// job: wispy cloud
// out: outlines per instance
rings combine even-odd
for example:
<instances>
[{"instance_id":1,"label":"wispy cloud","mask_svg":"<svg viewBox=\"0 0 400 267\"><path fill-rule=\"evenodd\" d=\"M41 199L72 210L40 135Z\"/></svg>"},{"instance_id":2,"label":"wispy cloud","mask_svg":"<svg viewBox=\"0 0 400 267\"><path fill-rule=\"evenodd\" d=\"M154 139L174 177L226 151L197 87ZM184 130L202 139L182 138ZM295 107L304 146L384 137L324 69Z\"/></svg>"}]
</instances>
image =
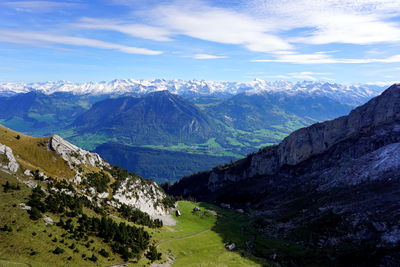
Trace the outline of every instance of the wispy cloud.
<instances>
[{"instance_id":1,"label":"wispy cloud","mask_svg":"<svg viewBox=\"0 0 400 267\"><path fill-rule=\"evenodd\" d=\"M46 44L70 45L74 46L89 47L102 49L115 50L125 53L133 54L152 55L158 55L162 53L161 51L157 51L148 49L122 45L98 40L71 36L57 35L39 32L25 31L18 31L4 30L0 29L0 41L5 42L24 44L39 46Z\"/></svg>"},{"instance_id":2,"label":"wispy cloud","mask_svg":"<svg viewBox=\"0 0 400 267\"><path fill-rule=\"evenodd\" d=\"M274 55L272 59L255 59L250 62L278 62L283 63L306 64L356 64L379 63L400 63L400 54L387 57L383 58L363 58L359 59L355 58L335 58L330 55L325 53L316 53L310 54L299 54L291 53L278 55Z\"/></svg>"},{"instance_id":3,"label":"wispy cloud","mask_svg":"<svg viewBox=\"0 0 400 267\"><path fill-rule=\"evenodd\" d=\"M322 72L317 72L305 71L303 72L294 72L285 74L277 75L271 75L267 76L267 78L278 79L289 79L310 80L315 81L323 79L324 80L332 80L332 78L325 77L331 74L330 73Z\"/></svg>"},{"instance_id":4,"label":"wispy cloud","mask_svg":"<svg viewBox=\"0 0 400 267\"><path fill-rule=\"evenodd\" d=\"M216 59L227 58L227 56L222 56L207 54L197 54L193 55L193 58L202 60L209 59Z\"/></svg>"},{"instance_id":5,"label":"wispy cloud","mask_svg":"<svg viewBox=\"0 0 400 267\"><path fill-rule=\"evenodd\" d=\"M393 22L391 18L398 17L398 11L400 7L400 1L394 0L333 0L329 1L311 0L287 0L283 2L279 0L254 0L249 3L251 11L260 17L264 17L271 21L277 30L282 29L286 30L303 29L308 29L294 33L289 42L294 43L321 44L339 43L358 44L369 44L385 42L398 42L400 39L400 33L399 22Z\"/></svg>"},{"instance_id":6,"label":"wispy cloud","mask_svg":"<svg viewBox=\"0 0 400 267\"><path fill-rule=\"evenodd\" d=\"M158 41L171 41L170 35L171 35L170 31L166 30L165 28L152 26L141 24L136 24L128 23L116 20L97 19L91 18L84 18L79 22L74 25L80 28L116 31L122 33L132 36L141 38L146 39Z\"/></svg>"},{"instance_id":7,"label":"wispy cloud","mask_svg":"<svg viewBox=\"0 0 400 267\"><path fill-rule=\"evenodd\" d=\"M269 59L268 62L303 62L311 64L322 63L368 63L366 59L334 59L328 55L315 54L287 53L294 50L299 44L320 45L342 43L360 45L383 43L395 43L400 41L400 23L391 19L398 16L396 10L400 10L400 0L334 0L330 1L312 0L268 0L235 1L239 4L213 6L208 2L199 0L187 1L174 1L151 1L146 4L146 10L135 14L144 15L152 19L149 26L119 22L86 21L80 25L83 27L117 31L138 37L160 41L166 41L180 35L217 43L239 45L251 51L280 55L275 59ZM125 5L133 9L138 7L138 1L120 0L113 1ZM376 61L387 62L384 59Z\"/></svg>"},{"instance_id":8,"label":"wispy cloud","mask_svg":"<svg viewBox=\"0 0 400 267\"><path fill-rule=\"evenodd\" d=\"M255 19L249 15L244 14L228 9L213 7L197 1L196 4L187 4L183 6L167 5L161 5L153 10L152 15L155 19L156 23L165 27L174 33L188 36L194 38L224 44L232 44L241 45L252 51L263 52L270 52L280 50L287 50L292 49L292 46L281 38L275 35L267 33L268 29L267 25L262 22Z\"/></svg>"},{"instance_id":9,"label":"wispy cloud","mask_svg":"<svg viewBox=\"0 0 400 267\"><path fill-rule=\"evenodd\" d=\"M68 8L80 8L85 6L85 5L81 3L62 1L7 1L0 3L0 6L4 6L15 9L15 10L25 12L31 12L44 13L51 12L55 10L63 9Z\"/></svg>"}]
</instances>

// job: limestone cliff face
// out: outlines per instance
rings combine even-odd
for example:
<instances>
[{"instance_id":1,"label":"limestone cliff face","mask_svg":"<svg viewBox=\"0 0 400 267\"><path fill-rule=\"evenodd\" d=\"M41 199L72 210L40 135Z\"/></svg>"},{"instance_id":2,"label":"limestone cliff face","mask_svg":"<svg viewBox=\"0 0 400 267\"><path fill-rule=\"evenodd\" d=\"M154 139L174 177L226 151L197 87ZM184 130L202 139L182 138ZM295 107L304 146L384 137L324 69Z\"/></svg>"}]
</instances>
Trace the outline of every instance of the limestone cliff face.
<instances>
[{"instance_id":1,"label":"limestone cliff face","mask_svg":"<svg viewBox=\"0 0 400 267\"><path fill-rule=\"evenodd\" d=\"M49 149L54 151L62 157L66 162L72 166L71 164L80 165L80 164L89 165L96 167L100 167L100 168L109 166L109 164L102 159L98 154L89 152L78 147L66 141L58 135L54 135L50 137L49 144Z\"/></svg>"},{"instance_id":2,"label":"limestone cliff face","mask_svg":"<svg viewBox=\"0 0 400 267\"><path fill-rule=\"evenodd\" d=\"M395 84L388 89L379 96L374 98L367 103L353 110L348 116L344 116L337 119L315 124L308 127L297 130L283 140L279 145L265 148L247 158L248 164L245 168L236 168L235 164L217 168L210 173L209 186L211 190L217 189L223 186L224 181L236 181L262 175L272 175L278 172L283 166L287 165L294 166L314 156L324 153L334 145L344 140L368 131L382 124L395 122L400 120L400 84Z\"/></svg>"},{"instance_id":3,"label":"limestone cliff face","mask_svg":"<svg viewBox=\"0 0 400 267\"><path fill-rule=\"evenodd\" d=\"M89 188L86 190L90 197L98 196L96 198L110 198L116 200L114 205L118 206L118 202L131 206L147 213L153 217L167 215L169 212L168 208L161 203L166 196L159 186L153 182L143 182L146 180L131 175L126 178L115 191L111 196L107 193L100 193L96 192L95 188ZM58 154L67 162L69 166L77 172L77 174L74 181L78 184L85 183L85 175L81 174L78 166L83 165L89 165L98 168L102 170L106 170L111 167L110 164L103 160L98 154L89 152L78 147L66 141L57 135L53 135L49 140L49 148Z\"/></svg>"},{"instance_id":4,"label":"limestone cliff face","mask_svg":"<svg viewBox=\"0 0 400 267\"><path fill-rule=\"evenodd\" d=\"M114 194L114 199L118 200L121 203L132 206L138 209L147 213L154 218L168 214L168 209L159 203L165 198L165 193L161 191L158 185L153 182L148 183L144 184L140 179L133 181L128 180L124 182Z\"/></svg>"},{"instance_id":5,"label":"limestone cliff face","mask_svg":"<svg viewBox=\"0 0 400 267\"><path fill-rule=\"evenodd\" d=\"M160 218L168 214L172 204L166 205L164 201L167 197L164 191L154 182L129 173L110 164L102 159L99 155L82 149L70 143L56 134L48 138L38 138L26 136L19 137L26 141L24 142L14 137L20 134L9 129L4 129L3 132L9 135L2 138L8 142L6 145L0 143L0 170L15 174L17 179L30 187L34 187L38 184L37 180L46 183L50 186L54 181L59 180L65 181L72 190L62 191L68 194L75 194L85 197L96 206L101 207L105 205L116 207L123 203L147 213L154 218ZM60 166L67 171L59 175L48 175L47 171L52 160ZM42 161L31 161L29 161L37 156L41 156L50 160ZM57 192L59 188L53 187L51 189ZM28 151L24 154L17 154L21 151ZM30 149L35 151L29 154ZM103 183L103 187L98 185Z\"/></svg>"},{"instance_id":6,"label":"limestone cliff face","mask_svg":"<svg viewBox=\"0 0 400 267\"><path fill-rule=\"evenodd\" d=\"M369 257L354 259L358 266L400 266L400 185L400 85L395 84L379 96L352 111L349 115L301 129L291 134L278 145L265 148L254 154L233 163L217 167L211 170L183 178L169 189L171 193L224 203L252 212L262 222L259 227L267 235L282 238L318 249L325 248L335 251L330 258L335 266L346 266L350 263L343 255L349 255L350 259L357 258L356 254ZM350 245L352 250L345 249Z\"/></svg>"}]
</instances>

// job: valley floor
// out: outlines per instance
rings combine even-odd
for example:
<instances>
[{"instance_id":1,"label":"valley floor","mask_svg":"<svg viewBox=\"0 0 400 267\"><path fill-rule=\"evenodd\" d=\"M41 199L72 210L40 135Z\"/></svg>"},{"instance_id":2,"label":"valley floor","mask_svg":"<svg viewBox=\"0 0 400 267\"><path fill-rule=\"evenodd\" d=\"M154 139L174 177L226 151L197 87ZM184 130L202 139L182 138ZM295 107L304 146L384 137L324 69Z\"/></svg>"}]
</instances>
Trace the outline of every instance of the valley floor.
<instances>
[{"instance_id":1,"label":"valley floor","mask_svg":"<svg viewBox=\"0 0 400 267\"><path fill-rule=\"evenodd\" d=\"M244 215L232 211L220 209L214 206L203 203L194 203L186 201L178 201L178 208L183 216L176 217L177 223L175 226L167 226L160 230L153 231L153 236L158 242L158 248L164 255L163 265L152 265L155 266L169 266L173 261L173 266L262 266L266 261L254 257L244 251L240 233L243 221ZM219 225L224 223L223 218L230 220L232 216L238 219L223 228L225 233L221 233L217 230ZM226 242L234 242L239 248L232 251L227 250L224 245ZM199 207L201 211L194 211L194 207ZM226 234L231 238L226 240L228 238Z\"/></svg>"}]
</instances>

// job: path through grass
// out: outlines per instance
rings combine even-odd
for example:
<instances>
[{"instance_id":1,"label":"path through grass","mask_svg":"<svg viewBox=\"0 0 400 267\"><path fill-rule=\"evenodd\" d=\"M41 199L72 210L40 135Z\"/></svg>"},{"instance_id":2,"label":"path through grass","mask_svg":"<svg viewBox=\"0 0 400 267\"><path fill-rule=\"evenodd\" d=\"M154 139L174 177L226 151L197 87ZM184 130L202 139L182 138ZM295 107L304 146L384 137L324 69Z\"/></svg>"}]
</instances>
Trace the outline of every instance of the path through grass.
<instances>
[{"instance_id":1,"label":"path through grass","mask_svg":"<svg viewBox=\"0 0 400 267\"><path fill-rule=\"evenodd\" d=\"M178 206L182 216L176 218L178 223L172 227L165 227L166 230L154 232L154 237L158 242L158 248L165 255L171 255L175 258L173 266L262 266L261 260L246 258L244 252L240 250L232 251L228 251L224 246L224 240L214 229L217 223L217 213L209 209L201 207L201 211L193 212L193 208L201 206L185 201L179 201Z\"/></svg>"}]
</instances>

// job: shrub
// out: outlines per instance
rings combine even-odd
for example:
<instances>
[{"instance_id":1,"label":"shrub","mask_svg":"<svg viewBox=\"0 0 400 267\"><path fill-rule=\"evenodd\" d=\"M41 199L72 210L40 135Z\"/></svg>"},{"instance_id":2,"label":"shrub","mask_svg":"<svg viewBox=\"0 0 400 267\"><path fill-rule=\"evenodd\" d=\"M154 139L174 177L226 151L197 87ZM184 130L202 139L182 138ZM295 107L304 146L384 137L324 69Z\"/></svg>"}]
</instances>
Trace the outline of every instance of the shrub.
<instances>
[{"instance_id":1,"label":"shrub","mask_svg":"<svg viewBox=\"0 0 400 267\"><path fill-rule=\"evenodd\" d=\"M90 261L97 262L98 258L93 254L92 255L89 259Z\"/></svg>"},{"instance_id":2,"label":"shrub","mask_svg":"<svg viewBox=\"0 0 400 267\"><path fill-rule=\"evenodd\" d=\"M152 262L158 260L162 259L161 258L161 253L158 252L156 247L155 245L151 245L149 248L148 252L146 254L146 258L147 258Z\"/></svg>"},{"instance_id":3,"label":"shrub","mask_svg":"<svg viewBox=\"0 0 400 267\"><path fill-rule=\"evenodd\" d=\"M28 211L29 214L31 219L33 220L37 220L43 217L42 216L42 215L39 209L35 207L31 207L31 210Z\"/></svg>"},{"instance_id":4,"label":"shrub","mask_svg":"<svg viewBox=\"0 0 400 267\"><path fill-rule=\"evenodd\" d=\"M102 256L106 258L110 257L109 256L109 254L106 250L102 249L98 252L101 256Z\"/></svg>"},{"instance_id":5,"label":"shrub","mask_svg":"<svg viewBox=\"0 0 400 267\"><path fill-rule=\"evenodd\" d=\"M60 254L64 253L64 249L60 248L61 247L56 247L52 252L55 254Z\"/></svg>"}]
</instances>

